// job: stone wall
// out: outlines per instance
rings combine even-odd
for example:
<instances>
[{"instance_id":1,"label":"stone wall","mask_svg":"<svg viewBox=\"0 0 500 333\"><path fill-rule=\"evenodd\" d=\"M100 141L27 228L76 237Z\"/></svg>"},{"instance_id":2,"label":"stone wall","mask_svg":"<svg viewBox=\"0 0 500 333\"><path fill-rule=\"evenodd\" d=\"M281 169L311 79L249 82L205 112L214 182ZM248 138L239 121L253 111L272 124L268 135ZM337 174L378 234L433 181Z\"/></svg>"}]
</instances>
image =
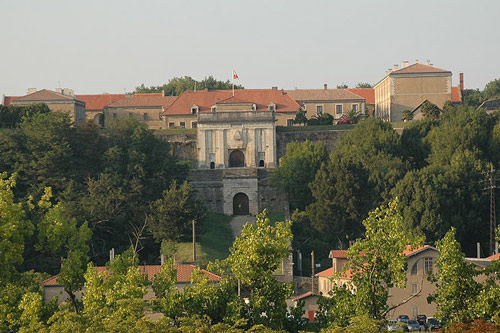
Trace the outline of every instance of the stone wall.
<instances>
[{"instance_id":1,"label":"stone wall","mask_svg":"<svg viewBox=\"0 0 500 333\"><path fill-rule=\"evenodd\" d=\"M190 161L193 166L197 166L197 134L157 134L156 136L171 143L171 152L180 160L186 161Z\"/></svg>"}]
</instances>

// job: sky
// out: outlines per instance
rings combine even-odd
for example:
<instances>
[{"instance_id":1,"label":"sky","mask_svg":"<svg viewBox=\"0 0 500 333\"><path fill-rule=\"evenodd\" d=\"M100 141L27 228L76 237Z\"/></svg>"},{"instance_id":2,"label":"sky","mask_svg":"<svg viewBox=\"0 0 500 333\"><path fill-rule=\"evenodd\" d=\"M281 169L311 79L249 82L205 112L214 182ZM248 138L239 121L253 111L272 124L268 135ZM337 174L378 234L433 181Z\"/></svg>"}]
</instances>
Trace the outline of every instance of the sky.
<instances>
[{"instance_id":1,"label":"sky","mask_svg":"<svg viewBox=\"0 0 500 333\"><path fill-rule=\"evenodd\" d=\"M211 75L220 80L229 80L233 69L241 78L235 82L247 88L322 88L325 83L332 88L343 82L353 88L358 82L375 83L382 79L387 69L406 60L413 64L417 58L422 63L429 59L436 67L453 71L453 85L458 85L458 72L464 72L465 87L483 89L486 83L500 77L500 27L498 20L500 1L496 0L343 0L177 0L97 0L76 1L72 0L0 0L0 95L24 95L28 88L49 89L60 87L73 89L76 94L90 94L131 92L143 82L146 86L163 84L173 77L190 76L199 80Z\"/></svg>"}]
</instances>

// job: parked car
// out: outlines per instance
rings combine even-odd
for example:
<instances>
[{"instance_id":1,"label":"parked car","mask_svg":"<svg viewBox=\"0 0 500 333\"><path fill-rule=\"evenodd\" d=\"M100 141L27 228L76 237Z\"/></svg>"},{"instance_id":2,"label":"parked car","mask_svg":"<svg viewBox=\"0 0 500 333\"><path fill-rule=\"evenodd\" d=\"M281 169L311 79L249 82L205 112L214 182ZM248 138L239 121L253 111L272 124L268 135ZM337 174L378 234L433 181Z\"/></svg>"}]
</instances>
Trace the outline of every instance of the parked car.
<instances>
[{"instance_id":1,"label":"parked car","mask_svg":"<svg viewBox=\"0 0 500 333\"><path fill-rule=\"evenodd\" d=\"M434 330L436 330L442 328L442 324L437 319L433 317L429 317L428 319L427 317L427 329L431 331Z\"/></svg>"},{"instance_id":2,"label":"parked car","mask_svg":"<svg viewBox=\"0 0 500 333\"><path fill-rule=\"evenodd\" d=\"M407 322L408 330L411 331L420 331L421 329L421 325L417 322L419 321L413 320L408 320Z\"/></svg>"},{"instance_id":3,"label":"parked car","mask_svg":"<svg viewBox=\"0 0 500 333\"><path fill-rule=\"evenodd\" d=\"M408 331L407 325L403 322L396 320L389 320L388 323L387 327L387 331L397 331L399 332L404 331Z\"/></svg>"},{"instance_id":4,"label":"parked car","mask_svg":"<svg viewBox=\"0 0 500 333\"><path fill-rule=\"evenodd\" d=\"M417 315L416 318L417 322L422 326L424 330L427 330L427 316L425 315Z\"/></svg>"},{"instance_id":5,"label":"parked car","mask_svg":"<svg viewBox=\"0 0 500 333\"><path fill-rule=\"evenodd\" d=\"M408 322L409 318L407 315L399 315L397 318L398 321L405 322L405 323Z\"/></svg>"}]
</instances>

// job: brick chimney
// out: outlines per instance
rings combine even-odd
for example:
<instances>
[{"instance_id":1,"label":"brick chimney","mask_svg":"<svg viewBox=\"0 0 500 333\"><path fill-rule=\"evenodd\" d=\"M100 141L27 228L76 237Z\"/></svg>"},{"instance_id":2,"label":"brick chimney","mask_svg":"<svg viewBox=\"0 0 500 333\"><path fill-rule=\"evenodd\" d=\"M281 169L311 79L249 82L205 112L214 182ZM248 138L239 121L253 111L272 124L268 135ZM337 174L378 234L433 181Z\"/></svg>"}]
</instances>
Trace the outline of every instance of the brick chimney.
<instances>
[{"instance_id":1,"label":"brick chimney","mask_svg":"<svg viewBox=\"0 0 500 333\"><path fill-rule=\"evenodd\" d=\"M327 84L325 82L324 87L325 91L327 88Z\"/></svg>"},{"instance_id":2,"label":"brick chimney","mask_svg":"<svg viewBox=\"0 0 500 333\"><path fill-rule=\"evenodd\" d=\"M397 71L399 66L397 65L399 64L394 64L393 67L393 71Z\"/></svg>"},{"instance_id":3,"label":"brick chimney","mask_svg":"<svg viewBox=\"0 0 500 333\"><path fill-rule=\"evenodd\" d=\"M31 94L37 91L37 89L35 88L28 88L27 94Z\"/></svg>"},{"instance_id":4,"label":"brick chimney","mask_svg":"<svg viewBox=\"0 0 500 333\"><path fill-rule=\"evenodd\" d=\"M464 73L459 73L459 82L460 90L463 91L464 89Z\"/></svg>"},{"instance_id":5,"label":"brick chimney","mask_svg":"<svg viewBox=\"0 0 500 333\"><path fill-rule=\"evenodd\" d=\"M408 67L409 63L407 60L404 60L402 63L402 68L404 68Z\"/></svg>"}]
</instances>

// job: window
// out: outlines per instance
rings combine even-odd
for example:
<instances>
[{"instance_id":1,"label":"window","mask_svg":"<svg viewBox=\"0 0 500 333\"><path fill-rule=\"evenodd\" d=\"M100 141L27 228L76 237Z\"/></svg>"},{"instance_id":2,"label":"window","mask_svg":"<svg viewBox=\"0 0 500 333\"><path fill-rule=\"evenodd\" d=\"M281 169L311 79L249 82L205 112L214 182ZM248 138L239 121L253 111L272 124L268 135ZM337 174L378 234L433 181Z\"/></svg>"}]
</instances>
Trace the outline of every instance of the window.
<instances>
[{"instance_id":1,"label":"window","mask_svg":"<svg viewBox=\"0 0 500 333\"><path fill-rule=\"evenodd\" d=\"M185 122L180 122L180 126L181 128L185 128L186 126L185 127Z\"/></svg>"},{"instance_id":2,"label":"window","mask_svg":"<svg viewBox=\"0 0 500 333\"><path fill-rule=\"evenodd\" d=\"M198 110L198 106L195 105L191 107L191 114L197 114Z\"/></svg>"},{"instance_id":3,"label":"window","mask_svg":"<svg viewBox=\"0 0 500 333\"><path fill-rule=\"evenodd\" d=\"M214 162L210 162L210 169L215 169L215 163Z\"/></svg>"},{"instance_id":4,"label":"window","mask_svg":"<svg viewBox=\"0 0 500 333\"><path fill-rule=\"evenodd\" d=\"M174 126L174 122L169 122L168 125L169 128L173 128Z\"/></svg>"},{"instance_id":5,"label":"window","mask_svg":"<svg viewBox=\"0 0 500 333\"><path fill-rule=\"evenodd\" d=\"M265 165L265 164L264 160L260 160L259 163L259 167L264 167Z\"/></svg>"},{"instance_id":6,"label":"window","mask_svg":"<svg viewBox=\"0 0 500 333\"><path fill-rule=\"evenodd\" d=\"M335 106L336 114L337 115L342 115L343 113L343 106L341 105L337 105Z\"/></svg>"},{"instance_id":7,"label":"window","mask_svg":"<svg viewBox=\"0 0 500 333\"><path fill-rule=\"evenodd\" d=\"M418 260L412 267L411 271L411 275L417 275L418 273Z\"/></svg>"},{"instance_id":8,"label":"window","mask_svg":"<svg viewBox=\"0 0 500 333\"><path fill-rule=\"evenodd\" d=\"M323 105L316 105L316 112L318 115L322 115L323 113Z\"/></svg>"},{"instance_id":9,"label":"window","mask_svg":"<svg viewBox=\"0 0 500 333\"><path fill-rule=\"evenodd\" d=\"M198 122L194 121L192 122L191 123L191 127L193 128L197 128L197 123Z\"/></svg>"},{"instance_id":10,"label":"window","mask_svg":"<svg viewBox=\"0 0 500 333\"><path fill-rule=\"evenodd\" d=\"M276 107L274 103L270 103L268 106L268 110L271 111L275 111L276 109Z\"/></svg>"},{"instance_id":11,"label":"window","mask_svg":"<svg viewBox=\"0 0 500 333\"><path fill-rule=\"evenodd\" d=\"M211 112L216 112L217 109L215 105L211 107Z\"/></svg>"},{"instance_id":12,"label":"window","mask_svg":"<svg viewBox=\"0 0 500 333\"><path fill-rule=\"evenodd\" d=\"M419 313L418 308L419 307L412 307L411 312L411 318L416 318Z\"/></svg>"},{"instance_id":13,"label":"window","mask_svg":"<svg viewBox=\"0 0 500 333\"><path fill-rule=\"evenodd\" d=\"M416 283L412 283L411 286L411 295L413 295L417 294L418 290L418 284Z\"/></svg>"},{"instance_id":14,"label":"window","mask_svg":"<svg viewBox=\"0 0 500 333\"><path fill-rule=\"evenodd\" d=\"M352 104L352 111L357 112L358 110L358 104Z\"/></svg>"},{"instance_id":15,"label":"window","mask_svg":"<svg viewBox=\"0 0 500 333\"><path fill-rule=\"evenodd\" d=\"M148 119L147 113L143 113L143 119L146 120Z\"/></svg>"},{"instance_id":16,"label":"window","mask_svg":"<svg viewBox=\"0 0 500 333\"><path fill-rule=\"evenodd\" d=\"M113 119L116 119L117 118L117 114L115 113L113 113Z\"/></svg>"},{"instance_id":17,"label":"window","mask_svg":"<svg viewBox=\"0 0 500 333\"><path fill-rule=\"evenodd\" d=\"M256 111L257 109L256 104L252 104L252 111Z\"/></svg>"},{"instance_id":18,"label":"window","mask_svg":"<svg viewBox=\"0 0 500 333\"><path fill-rule=\"evenodd\" d=\"M294 119L287 119L287 126L289 127L293 126L294 122Z\"/></svg>"},{"instance_id":19,"label":"window","mask_svg":"<svg viewBox=\"0 0 500 333\"><path fill-rule=\"evenodd\" d=\"M427 274L432 272L433 270L433 258L427 257L425 258L424 259L424 274Z\"/></svg>"}]
</instances>

